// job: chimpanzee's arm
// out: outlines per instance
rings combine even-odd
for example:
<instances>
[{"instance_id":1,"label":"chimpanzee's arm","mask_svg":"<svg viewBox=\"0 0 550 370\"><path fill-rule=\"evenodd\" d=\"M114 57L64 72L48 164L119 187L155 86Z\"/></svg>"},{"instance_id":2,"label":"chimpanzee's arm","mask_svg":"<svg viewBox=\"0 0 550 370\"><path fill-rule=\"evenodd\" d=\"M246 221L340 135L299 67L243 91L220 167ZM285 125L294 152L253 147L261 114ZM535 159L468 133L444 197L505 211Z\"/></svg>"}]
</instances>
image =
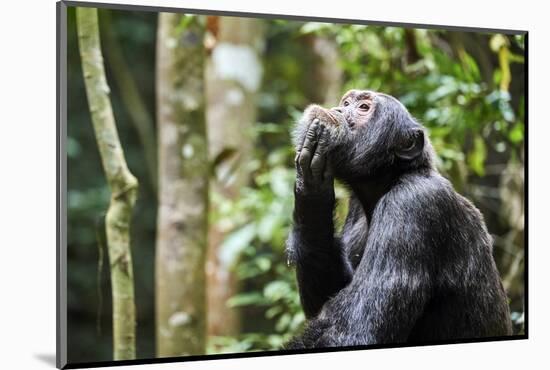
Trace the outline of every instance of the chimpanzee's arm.
<instances>
[{"instance_id":1,"label":"chimpanzee's arm","mask_svg":"<svg viewBox=\"0 0 550 370\"><path fill-rule=\"evenodd\" d=\"M366 244L368 232L368 221L362 205L356 196L352 193L349 200L348 212L341 234L341 242L352 268L355 269L358 265L364 252Z\"/></svg>"},{"instance_id":2,"label":"chimpanzee's arm","mask_svg":"<svg viewBox=\"0 0 550 370\"><path fill-rule=\"evenodd\" d=\"M298 152L296 157L297 177L295 191L294 225L288 243L289 258L296 264L297 278L302 305L307 318L315 317L321 308L328 299L338 293L351 279L352 270L344 251L341 247L338 239L334 237L333 212L335 202L333 176L326 160L327 141L328 137L323 125L320 125L318 120L314 120L311 124L305 137L303 144L298 146Z\"/></svg>"},{"instance_id":3,"label":"chimpanzee's arm","mask_svg":"<svg viewBox=\"0 0 550 370\"><path fill-rule=\"evenodd\" d=\"M322 335L308 345L317 347L405 342L415 324L422 314L431 296L434 260L437 252L430 249L430 239L440 230L431 230L429 215L435 215L433 200L424 202L419 198L423 197L417 193L412 201L412 195L400 196L403 194L392 195L381 202L371 224L365 252L354 273L352 281L324 306L322 311L306 331L317 331L319 327L325 328Z\"/></svg>"}]
</instances>

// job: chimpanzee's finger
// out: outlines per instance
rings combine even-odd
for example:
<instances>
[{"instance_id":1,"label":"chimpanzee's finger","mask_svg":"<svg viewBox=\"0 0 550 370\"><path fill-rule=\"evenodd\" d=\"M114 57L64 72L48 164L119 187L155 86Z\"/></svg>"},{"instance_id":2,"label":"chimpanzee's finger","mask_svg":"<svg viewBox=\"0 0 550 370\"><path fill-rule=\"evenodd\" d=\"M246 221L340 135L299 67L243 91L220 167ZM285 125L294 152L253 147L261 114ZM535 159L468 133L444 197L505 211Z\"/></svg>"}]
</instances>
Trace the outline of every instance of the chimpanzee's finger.
<instances>
[{"instance_id":1,"label":"chimpanzee's finger","mask_svg":"<svg viewBox=\"0 0 550 370\"><path fill-rule=\"evenodd\" d=\"M311 169L310 167L311 163L311 159L316 147L318 139L318 132L319 126L316 122L311 124L306 135L302 149L300 152L298 162L299 160L299 165L302 171L302 173L305 177L309 177L311 174Z\"/></svg>"},{"instance_id":2,"label":"chimpanzee's finger","mask_svg":"<svg viewBox=\"0 0 550 370\"><path fill-rule=\"evenodd\" d=\"M320 126L318 137L318 143L312 158L311 163L311 170L313 178L318 181L321 181L323 177L323 173L325 169L326 159L326 155L328 144L327 136L328 131L324 126Z\"/></svg>"},{"instance_id":3,"label":"chimpanzee's finger","mask_svg":"<svg viewBox=\"0 0 550 370\"><path fill-rule=\"evenodd\" d=\"M302 149L304 145L305 141L307 137L307 133L302 139L297 148L297 152L299 153ZM312 127L311 126L315 124L319 124L319 122L320 122L318 118L316 118L309 124L308 129Z\"/></svg>"}]
</instances>

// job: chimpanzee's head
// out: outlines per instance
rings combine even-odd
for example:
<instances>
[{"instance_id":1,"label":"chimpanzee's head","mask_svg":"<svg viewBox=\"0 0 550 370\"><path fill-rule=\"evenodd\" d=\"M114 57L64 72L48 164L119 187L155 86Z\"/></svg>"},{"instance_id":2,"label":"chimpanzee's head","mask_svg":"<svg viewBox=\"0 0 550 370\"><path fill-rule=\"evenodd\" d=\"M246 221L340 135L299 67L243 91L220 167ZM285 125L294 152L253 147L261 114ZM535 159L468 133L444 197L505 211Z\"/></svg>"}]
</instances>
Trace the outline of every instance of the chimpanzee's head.
<instances>
[{"instance_id":1,"label":"chimpanzee's head","mask_svg":"<svg viewBox=\"0 0 550 370\"><path fill-rule=\"evenodd\" d=\"M418 123L398 100L391 96L377 92L361 90L350 90L344 94L338 107L325 111L333 119L329 122L331 139L331 148L329 157L337 177L350 181L377 176L387 173L400 173L423 167L429 168L433 166L433 150L422 125Z\"/></svg>"}]
</instances>

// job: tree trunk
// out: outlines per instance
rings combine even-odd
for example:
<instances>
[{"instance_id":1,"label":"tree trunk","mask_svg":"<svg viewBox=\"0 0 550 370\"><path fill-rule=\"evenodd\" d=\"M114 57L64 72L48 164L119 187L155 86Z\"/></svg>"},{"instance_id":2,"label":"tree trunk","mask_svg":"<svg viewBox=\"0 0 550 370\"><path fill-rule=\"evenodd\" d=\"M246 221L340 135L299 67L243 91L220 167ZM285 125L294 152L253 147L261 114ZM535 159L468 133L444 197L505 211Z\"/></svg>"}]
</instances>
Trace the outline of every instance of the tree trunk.
<instances>
[{"instance_id":1,"label":"tree trunk","mask_svg":"<svg viewBox=\"0 0 550 370\"><path fill-rule=\"evenodd\" d=\"M97 10L92 8L77 8L77 23L80 52L87 95L94 129L105 173L111 192L110 204L106 216L106 233L111 272L113 311L113 336L114 360L135 359L135 310L133 274L129 232L132 210L137 196L138 182L128 169L118 135L109 97L109 88L106 80L99 37Z\"/></svg>"},{"instance_id":2,"label":"tree trunk","mask_svg":"<svg viewBox=\"0 0 550 370\"><path fill-rule=\"evenodd\" d=\"M256 99L262 76L262 66L260 57L263 47L262 22L254 19L212 16L208 18L208 39L212 50L207 62L206 77L208 136L210 161L215 165L215 178L210 181L211 191L227 199L235 199L239 194L239 190L248 182L249 174L246 168L253 145L250 131L256 120ZM209 228L209 241L207 261L207 331L209 336L227 336L236 334L239 329L239 319L237 310L227 307L226 301L237 292L237 281L231 265L221 257L220 246L228 232L214 222Z\"/></svg>"},{"instance_id":3,"label":"tree trunk","mask_svg":"<svg viewBox=\"0 0 550 370\"><path fill-rule=\"evenodd\" d=\"M156 259L156 307L157 353L158 357L205 354L205 256L207 245L207 228L208 170L204 104L204 64L203 29L197 16L165 13L160 13L157 38L157 100L159 155L159 200Z\"/></svg>"}]
</instances>

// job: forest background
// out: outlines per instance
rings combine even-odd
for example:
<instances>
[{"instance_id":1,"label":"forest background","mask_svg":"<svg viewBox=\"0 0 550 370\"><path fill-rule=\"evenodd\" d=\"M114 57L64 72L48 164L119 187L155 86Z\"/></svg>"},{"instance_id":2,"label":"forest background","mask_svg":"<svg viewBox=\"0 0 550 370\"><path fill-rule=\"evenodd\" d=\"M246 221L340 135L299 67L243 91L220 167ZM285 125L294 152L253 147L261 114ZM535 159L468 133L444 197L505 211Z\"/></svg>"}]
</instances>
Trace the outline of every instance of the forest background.
<instances>
[{"instance_id":1,"label":"forest background","mask_svg":"<svg viewBox=\"0 0 550 370\"><path fill-rule=\"evenodd\" d=\"M396 96L428 129L439 159L438 166L460 192L474 201L484 214L489 230L495 239L494 255L508 293L516 332L522 331L524 288L524 37L511 35L240 18L172 15L162 21L158 13L100 10L99 27L110 100L127 165L139 184L129 226L137 324L135 353L138 358L172 355L278 349L300 327L304 319L297 295L293 269L287 266L283 248L292 213L294 172L290 130L302 111L310 102L333 106L347 88L375 89ZM68 8L68 334L69 362L99 361L113 359L111 280L104 221L111 195L97 147L82 73L75 8ZM205 192L180 192L178 213L194 215L185 205L203 210L190 237L167 215L159 217L163 193L182 176L163 164L176 157L194 169ZM182 249L198 251L198 279L168 279L174 267L155 256L180 235ZM174 122L161 107L183 100L200 91L204 121L184 112L171 112L182 121ZM191 319L177 304L182 301L200 307L193 315L192 337L200 340L185 340L186 324ZM199 125L197 141L171 143L170 138ZM337 189L339 222L345 214L347 192L340 185ZM181 57L183 69L177 63L160 68L158 53L164 53L163 64ZM185 41L199 36L198 49L187 48ZM201 293L206 304L200 306ZM169 70L177 76L162 74Z\"/></svg>"}]
</instances>

